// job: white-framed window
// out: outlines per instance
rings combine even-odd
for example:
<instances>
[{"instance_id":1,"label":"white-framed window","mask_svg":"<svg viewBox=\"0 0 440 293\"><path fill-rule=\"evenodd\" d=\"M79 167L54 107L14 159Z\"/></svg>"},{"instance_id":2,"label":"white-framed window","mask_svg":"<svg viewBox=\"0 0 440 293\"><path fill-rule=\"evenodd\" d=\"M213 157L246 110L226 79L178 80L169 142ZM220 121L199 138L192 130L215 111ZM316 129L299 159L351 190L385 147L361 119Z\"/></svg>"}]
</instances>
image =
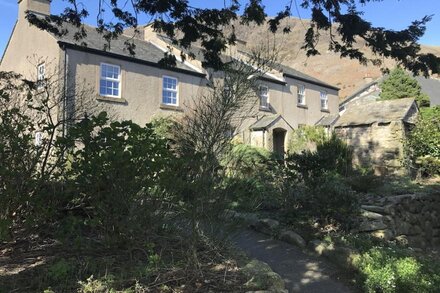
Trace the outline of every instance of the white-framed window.
<instances>
[{"instance_id":1,"label":"white-framed window","mask_svg":"<svg viewBox=\"0 0 440 293\"><path fill-rule=\"evenodd\" d=\"M323 91L321 91L320 94L321 109L327 110L328 108L328 97L327 92Z\"/></svg>"},{"instance_id":2,"label":"white-framed window","mask_svg":"<svg viewBox=\"0 0 440 293\"><path fill-rule=\"evenodd\" d=\"M178 79L173 77L167 76L163 76L162 98L162 104L173 105L178 105Z\"/></svg>"},{"instance_id":3,"label":"white-framed window","mask_svg":"<svg viewBox=\"0 0 440 293\"><path fill-rule=\"evenodd\" d=\"M46 71L45 68L45 63L42 63L37 66L37 86L38 88L42 88L44 86L45 76Z\"/></svg>"},{"instance_id":4,"label":"white-framed window","mask_svg":"<svg viewBox=\"0 0 440 293\"><path fill-rule=\"evenodd\" d=\"M269 88L266 86L260 86L259 89L260 107L263 108L268 109L269 107Z\"/></svg>"},{"instance_id":5,"label":"white-framed window","mask_svg":"<svg viewBox=\"0 0 440 293\"><path fill-rule=\"evenodd\" d=\"M305 105L306 103L305 90L305 86L303 85L298 85L297 90L297 103L300 105Z\"/></svg>"},{"instance_id":6,"label":"white-framed window","mask_svg":"<svg viewBox=\"0 0 440 293\"><path fill-rule=\"evenodd\" d=\"M99 93L101 96L119 98L121 97L121 92L120 88L121 82L121 73L120 66L105 63L101 63L100 68L100 84Z\"/></svg>"}]
</instances>

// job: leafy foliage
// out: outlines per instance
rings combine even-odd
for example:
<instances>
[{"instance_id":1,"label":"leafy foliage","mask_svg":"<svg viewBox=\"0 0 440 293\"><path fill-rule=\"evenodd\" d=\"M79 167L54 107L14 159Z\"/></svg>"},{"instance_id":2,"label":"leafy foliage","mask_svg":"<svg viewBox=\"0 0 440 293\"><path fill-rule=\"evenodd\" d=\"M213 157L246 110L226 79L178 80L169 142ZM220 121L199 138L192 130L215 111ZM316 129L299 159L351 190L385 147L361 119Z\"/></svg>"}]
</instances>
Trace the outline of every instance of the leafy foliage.
<instances>
[{"instance_id":1,"label":"leafy foliage","mask_svg":"<svg viewBox=\"0 0 440 293\"><path fill-rule=\"evenodd\" d=\"M381 88L381 98L384 100L388 100L404 98L414 98L417 102L420 107L429 107L430 103L429 97L425 94L421 92L421 87L419 83L412 77L408 74L401 67L397 67L391 71L389 77L382 82L380 86Z\"/></svg>"},{"instance_id":2,"label":"leafy foliage","mask_svg":"<svg viewBox=\"0 0 440 293\"><path fill-rule=\"evenodd\" d=\"M364 287L366 292L434 292L440 287L440 269L438 265L432 264L426 261L420 261L403 250L391 247L378 247L370 249L362 254L360 258L354 264L359 270L364 279Z\"/></svg>"},{"instance_id":3,"label":"leafy foliage","mask_svg":"<svg viewBox=\"0 0 440 293\"><path fill-rule=\"evenodd\" d=\"M321 144L327 139L327 135L323 127L310 126L306 125L293 131L289 141L288 152L291 153L299 153L303 151L311 148L317 144Z\"/></svg>"},{"instance_id":4,"label":"leafy foliage","mask_svg":"<svg viewBox=\"0 0 440 293\"><path fill-rule=\"evenodd\" d=\"M231 195L232 205L236 208L249 211L272 209L276 207L280 207L283 201L283 179L284 181L282 167L276 160L274 154L265 149L243 144L235 144L222 160L227 176L223 179L223 183Z\"/></svg>"},{"instance_id":5,"label":"leafy foliage","mask_svg":"<svg viewBox=\"0 0 440 293\"><path fill-rule=\"evenodd\" d=\"M408 139L405 145L409 158L421 171L423 175L431 176L440 174L440 143L439 145L440 137L440 106L422 109L416 125L409 134Z\"/></svg>"},{"instance_id":6,"label":"leafy foliage","mask_svg":"<svg viewBox=\"0 0 440 293\"><path fill-rule=\"evenodd\" d=\"M166 170L170 155L166 147L166 142L155 135L151 126L140 127L130 121L116 122L109 122L105 112L96 117L86 118L70 129L67 138L59 140L59 144L67 144L71 146L67 154L70 160L65 168L66 192L71 195L68 210L84 216L88 219L85 223L96 232L100 233L110 239L127 241L144 235L148 232L148 228L142 224L155 222L151 219L155 211L161 208L162 201L155 197L160 194L159 186L162 175ZM149 228L155 228L150 223Z\"/></svg>"},{"instance_id":7,"label":"leafy foliage","mask_svg":"<svg viewBox=\"0 0 440 293\"><path fill-rule=\"evenodd\" d=\"M306 181L319 177L327 172L332 172L332 171L345 176L349 174L352 169L352 152L348 145L341 140L333 133L329 138L317 144L316 151L306 150L299 154L290 154L286 160L286 162L290 169L294 170L300 174L302 178Z\"/></svg>"},{"instance_id":8,"label":"leafy foliage","mask_svg":"<svg viewBox=\"0 0 440 293\"><path fill-rule=\"evenodd\" d=\"M99 10L97 17L97 29L108 43L122 34L126 27L138 28L138 15L143 14L153 19L153 28L157 31L164 33L172 40L173 44L188 50L194 42L202 45L204 52L204 65L217 69L222 68L221 54L229 44L235 44L237 38L234 29L228 32L224 28L236 20L244 24L255 23L259 25L267 22L272 33L282 28L284 33L290 33L290 27L282 24L282 20L292 15L293 0L289 5L280 7L280 11L272 19L268 19L262 0L230 1L221 8L203 8L191 6L186 0L164 1L153 1L135 0L130 2L131 6L117 1L98 0ZM390 57L395 59L406 68L414 72L421 72L426 75L431 71L437 74L440 70L440 58L432 54L421 53L418 42L425 32L427 23L431 20L431 16L426 16L420 20L415 21L404 30L398 31L374 26L363 18L357 4L365 4L375 0L361 0L357 1L337 0L333 1L321 0L301 0L301 7L311 10L312 20L304 38L304 48L309 56L320 54L316 47L320 37L320 31L329 31L331 36L328 49L345 57L358 60L364 64L370 61L375 64L381 64L381 57ZM86 32L81 23L93 9L76 0L69 0L66 9L59 14L41 18L31 13L26 16L30 23L58 35L67 33L66 29L58 26L64 22L68 22L76 27L75 38L80 41L86 37ZM357 39L362 39L379 58L370 60L356 47ZM161 63L165 65L176 65L176 58L167 51ZM105 20L104 3L111 8L111 20ZM135 55L135 43L126 41L127 50Z\"/></svg>"}]
</instances>

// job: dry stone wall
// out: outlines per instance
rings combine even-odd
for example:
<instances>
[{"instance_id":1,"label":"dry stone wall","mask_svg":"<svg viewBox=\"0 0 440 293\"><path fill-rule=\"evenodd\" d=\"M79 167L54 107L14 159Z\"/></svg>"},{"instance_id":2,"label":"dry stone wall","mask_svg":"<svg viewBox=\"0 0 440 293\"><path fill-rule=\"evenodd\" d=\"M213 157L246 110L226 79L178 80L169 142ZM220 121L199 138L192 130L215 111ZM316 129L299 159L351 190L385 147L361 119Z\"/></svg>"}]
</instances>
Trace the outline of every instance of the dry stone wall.
<instances>
[{"instance_id":1,"label":"dry stone wall","mask_svg":"<svg viewBox=\"0 0 440 293\"><path fill-rule=\"evenodd\" d=\"M358 232L370 233L375 236L389 240L396 239L402 242L406 242L411 246L419 248L436 247L440 247L440 190L437 194L423 195L417 195L411 194L367 200L362 207L362 217Z\"/></svg>"}]
</instances>

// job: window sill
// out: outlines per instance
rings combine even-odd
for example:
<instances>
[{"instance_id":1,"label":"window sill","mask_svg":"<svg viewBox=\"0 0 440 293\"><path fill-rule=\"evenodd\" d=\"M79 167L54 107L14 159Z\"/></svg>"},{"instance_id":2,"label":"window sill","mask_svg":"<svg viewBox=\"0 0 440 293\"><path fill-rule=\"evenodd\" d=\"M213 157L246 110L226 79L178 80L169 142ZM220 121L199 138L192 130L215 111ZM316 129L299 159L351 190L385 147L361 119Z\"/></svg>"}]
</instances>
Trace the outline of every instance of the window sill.
<instances>
[{"instance_id":1,"label":"window sill","mask_svg":"<svg viewBox=\"0 0 440 293\"><path fill-rule=\"evenodd\" d=\"M170 110L174 111L183 112L183 110L180 106L176 105L172 105L166 104L161 103L160 105L160 109L166 110Z\"/></svg>"},{"instance_id":2,"label":"window sill","mask_svg":"<svg viewBox=\"0 0 440 293\"><path fill-rule=\"evenodd\" d=\"M260 112L261 111L268 112L272 112L270 107L259 107Z\"/></svg>"},{"instance_id":3,"label":"window sill","mask_svg":"<svg viewBox=\"0 0 440 293\"><path fill-rule=\"evenodd\" d=\"M104 96L99 96L98 95L97 100L102 101L108 102L112 102L124 104L127 104L127 100L126 100L123 98L108 97Z\"/></svg>"},{"instance_id":4,"label":"window sill","mask_svg":"<svg viewBox=\"0 0 440 293\"><path fill-rule=\"evenodd\" d=\"M322 109L321 107L321 112L330 113L329 109Z\"/></svg>"},{"instance_id":5,"label":"window sill","mask_svg":"<svg viewBox=\"0 0 440 293\"><path fill-rule=\"evenodd\" d=\"M299 108L308 109L308 106L305 104L297 104L298 109Z\"/></svg>"}]
</instances>

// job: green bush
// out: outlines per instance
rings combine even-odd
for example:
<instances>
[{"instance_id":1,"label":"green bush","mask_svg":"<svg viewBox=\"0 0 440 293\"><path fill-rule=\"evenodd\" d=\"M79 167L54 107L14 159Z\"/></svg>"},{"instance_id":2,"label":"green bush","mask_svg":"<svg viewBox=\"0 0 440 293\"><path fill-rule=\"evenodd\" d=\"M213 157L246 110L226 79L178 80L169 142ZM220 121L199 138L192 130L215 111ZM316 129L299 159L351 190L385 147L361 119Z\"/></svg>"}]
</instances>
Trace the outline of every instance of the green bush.
<instances>
[{"instance_id":1,"label":"green bush","mask_svg":"<svg viewBox=\"0 0 440 293\"><path fill-rule=\"evenodd\" d=\"M149 125L141 127L129 121L108 123L108 117L102 112L99 116L85 119L70 129L67 137L58 142L62 145L71 145L68 154L70 161L65 167L65 192L70 199L66 206L67 212L71 215L81 218L85 229L99 234L109 241L123 242L144 236L150 230L160 224L160 212L164 198L157 198L161 191L160 184L170 159L170 155L166 147L166 142L155 134L153 128ZM71 228L77 230L77 221L71 222L76 224Z\"/></svg>"},{"instance_id":2,"label":"green bush","mask_svg":"<svg viewBox=\"0 0 440 293\"><path fill-rule=\"evenodd\" d=\"M423 176L431 176L440 175L440 106L422 109L418 120L415 127L411 131L406 142L406 149L409 160L418 168Z\"/></svg>"},{"instance_id":3,"label":"green bush","mask_svg":"<svg viewBox=\"0 0 440 293\"><path fill-rule=\"evenodd\" d=\"M406 148L409 161L417 168L422 176L434 176L440 174L440 146L438 142L440 139L440 107L436 106L437 107L422 109L416 125L410 133L406 142Z\"/></svg>"},{"instance_id":4,"label":"green bush","mask_svg":"<svg viewBox=\"0 0 440 293\"><path fill-rule=\"evenodd\" d=\"M301 153L301 152L317 145L318 144L322 144L327 138L326 130L322 127L316 126L309 126L305 125L305 126L299 128L293 131L290 137L288 145L288 154L297 153Z\"/></svg>"},{"instance_id":5,"label":"green bush","mask_svg":"<svg viewBox=\"0 0 440 293\"><path fill-rule=\"evenodd\" d=\"M233 207L243 210L250 211L261 209L265 210L279 208L283 200L283 183L284 185L283 167L276 159L272 153L265 149L243 144L235 144L222 160L222 164L225 169L225 176L223 179L223 185L229 195L229 199Z\"/></svg>"},{"instance_id":6,"label":"green bush","mask_svg":"<svg viewBox=\"0 0 440 293\"><path fill-rule=\"evenodd\" d=\"M381 177L375 175L373 169L363 168L352 170L351 174L345 179L347 183L354 191L363 193L367 193L372 191L382 186L383 184Z\"/></svg>"},{"instance_id":7,"label":"green bush","mask_svg":"<svg viewBox=\"0 0 440 293\"><path fill-rule=\"evenodd\" d=\"M354 220L359 209L359 199L357 194L347 185L345 180L338 173L330 172L309 180L303 191L296 196L296 203L299 205L302 212L310 217L318 219L321 223L326 224L332 223L341 224L344 229L350 227L354 224Z\"/></svg>"},{"instance_id":8,"label":"green bush","mask_svg":"<svg viewBox=\"0 0 440 293\"><path fill-rule=\"evenodd\" d=\"M375 247L363 253L359 259L354 264L360 272L364 283L364 288L366 292L382 292L386 293L403 292L436 292L440 286L440 267L427 261L419 260L409 254L398 248L390 247Z\"/></svg>"},{"instance_id":9,"label":"green bush","mask_svg":"<svg viewBox=\"0 0 440 293\"><path fill-rule=\"evenodd\" d=\"M313 178L319 177L328 172L335 172L344 176L347 176L352 170L352 152L348 145L341 140L333 133L328 139L321 142L317 145L316 151L306 150L299 154L290 154L286 160L287 167L295 171L300 174L302 178L306 181Z\"/></svg>"}]
</instances>

